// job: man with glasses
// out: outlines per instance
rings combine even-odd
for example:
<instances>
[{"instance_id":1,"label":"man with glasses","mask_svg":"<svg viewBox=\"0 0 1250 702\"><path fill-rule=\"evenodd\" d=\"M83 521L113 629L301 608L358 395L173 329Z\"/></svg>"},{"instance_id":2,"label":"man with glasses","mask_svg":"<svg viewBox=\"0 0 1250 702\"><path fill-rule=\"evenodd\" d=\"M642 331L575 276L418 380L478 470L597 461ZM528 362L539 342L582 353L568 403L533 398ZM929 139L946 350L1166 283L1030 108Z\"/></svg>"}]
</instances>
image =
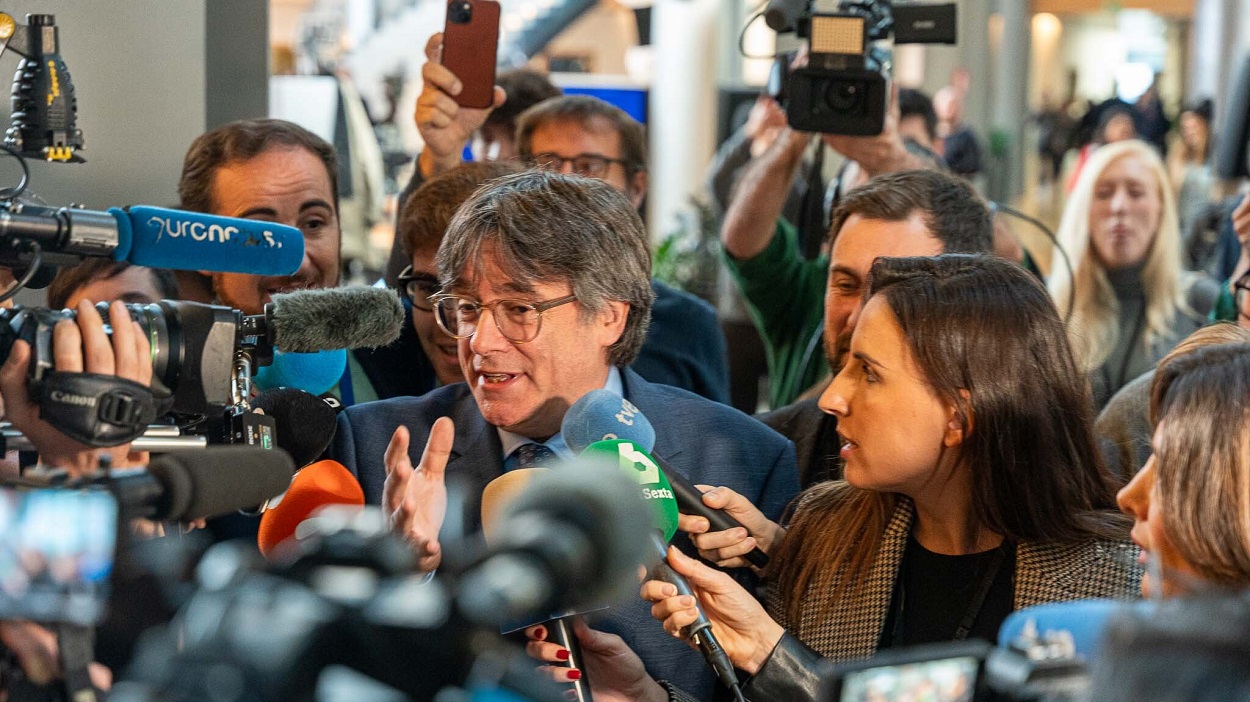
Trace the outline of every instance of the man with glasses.
<instances>
[{"instance_id":1,"label":"man with glasses","mask_svg":"<svg viewBox=\"0 0 1250 702\"><path fill-rule=\"evenodd\" d=\"M625 195L636 209L641 207L647 190L647 146L644 126L615 106L592 96L565 95L540 101L519 114L515 144L518 157L526 165L603 180ZM633 369L650 381L677 386L726 404L729 400L728 352L714 309L701 299L653 280L656 298L647 339ZM419 177L428 178L448 171L460 163L465 144L510 97L497 86L494 107L485 109L463 108L451 97L459 92L462 84L449 70L439 64L442 36L436 33L425 47L429 60L422 69L423 86L414 118L425 143L418 165Z\"/></svg>"},{"instance_id":2,"label":"man with glasses","mask_svg":"<svg viewBox=\"0 0 1250 702\"><path fill-rule=\"evenodd\" d=\"M426 182L404 202L398 217L396 237L409 263L398 277L398 289L412 307L412 327L426 358L431 362L439 386L465 381L458 358L457 341L441 329L436 322L430 298L441 290L434 256L457 209L485 182L521 170L519 164L503 161L463 163L451 170Z\"/></svg>"},{"instance_id":3,"label":"man with glasses","mask_svg":"<svg viewBox=\"0 0 1250 702\"><path fill-rule=\"evenodd\" d=\"M775 520L798 489L792 446L786 439L737 411L682 390L648 382L629 368L644 342L654 295L650 283L650 251L641 221L629 199L603 182L540 171L528 171L490 181L457 210L435 258L441 292L434 296L436 319L448 337L456 339L458 361L465 380L413 398L398 398L352 407L341 414L331 455L356 473L369 503L382 504L393 529L409 541L423 570L437 569L443 555L439 535L447 510L446 475L469 487L464 520L478 528L481 491L491 479L514 467L530 467L573 455L559 432L566 410L586 393L600 388L619 394L638 407L656 429L654 453L695 483L730 486ZM693 649L667 636L648 616L647 603L637 599L608 611L597 625L619 634L641 655L652 675L692 687L710 700L715 678ZM681 536L677 545L693 554L689 541Z\"/></svg>"}]
</instances>

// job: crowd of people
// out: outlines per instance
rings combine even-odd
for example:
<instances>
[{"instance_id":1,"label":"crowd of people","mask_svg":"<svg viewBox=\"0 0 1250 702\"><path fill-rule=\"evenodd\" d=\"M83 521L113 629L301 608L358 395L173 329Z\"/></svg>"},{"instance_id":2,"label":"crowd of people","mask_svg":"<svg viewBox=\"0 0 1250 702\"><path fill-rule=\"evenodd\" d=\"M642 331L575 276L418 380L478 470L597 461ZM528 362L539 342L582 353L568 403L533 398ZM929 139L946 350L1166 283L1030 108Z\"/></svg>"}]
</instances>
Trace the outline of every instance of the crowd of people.
<instances>
[{"instance_id":1,"label":"crowd of people","mask_svg":"<svg viewBox=\"0 0 1250 702\"><path fill-rule=\"evenodd\" d=\"M441 35L430 38L415 119L425 144L400 203L386 284L400 292L407 317L401 340L386 348L353 350L333 393L344 407L327 455L347 467L412 551L417 570L438 575L450 475L470 487L464 523L477 530L481 492L499 474L575 456L560 428L568 407L592 390L607 389L634 404L655 426L655 456L706 490L704 503L734 516L743 526L715 532L706 518L683 515L667 561L692 584L693 596L657 579L644 582L638 596L579 623L580 669L542 625L527 630L529 654L558 682L587 678L602 700L716 699L716 676L679 635L703 610L734 666L750 676L743 693L753 700L816 700L835 663L867 658L884 649L973 638L996 641L1003 623L1038 606L1093 598L1181 600L1218 593L1227 609L1250 582L1250 330L1250 197L1225 207L1217 225L1239 245L1216 262L1191 231L1207 216L1210 104L1182 113L1183 148L1166 160L1123 108L1104 111L1097 141L1082 151L1057 234L1058 252L1045 274L997 220L970 180L982 161L953 89L934 102L915 90L895 95L882 133L867 137L803 134L788 128L779 107L766 97L711 167L725 267L767 349L770 411L755 418L730 406L729 350L712 306L651 277L651 239L639 215L648 185L646 129L625 112L597 98L566 95L531 71L501 74L492 108L460 107L460 80L439 63ZM189 146L178 191L185 210L287 223L305 235L304 265L292 276L173 274L120 263L93 263L62 272L48 290L49 304L79 312L56 326L56 370L151 382L148 340L137 326L115 325L107 337L93 302L113 300L112 319L126 318L120 303L175 298L213 302L258 315L275 293L340 284L337 164L333 147L294 123L257 118L214 128ZM30 348L18 341L0 373L6 419L36 444L44 463L89 473L101 453L63 437L38 414L24 383ZM0 639L29 668L54 678L58 657L44 630L23 622L5 622ZM811 149L833 149L847 162L831 184L828 216L807 209ZM1118 677L1154 629L1121 625L1108 647L1122 656L1095 669ZM146 463L123 445L108 451L114 466ZM743 556L757 548L771 557L767 568L751 567ZM479 158L462 163L467 144Z\"/></svg>"}]
</instances>

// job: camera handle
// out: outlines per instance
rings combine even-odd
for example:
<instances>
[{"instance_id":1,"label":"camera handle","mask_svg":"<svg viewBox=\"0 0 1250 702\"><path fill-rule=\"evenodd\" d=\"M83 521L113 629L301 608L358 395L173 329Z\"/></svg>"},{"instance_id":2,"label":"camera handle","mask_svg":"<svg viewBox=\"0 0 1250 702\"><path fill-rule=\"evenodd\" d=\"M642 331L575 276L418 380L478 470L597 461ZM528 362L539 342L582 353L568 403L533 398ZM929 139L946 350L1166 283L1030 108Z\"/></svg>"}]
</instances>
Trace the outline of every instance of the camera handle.
<instances>
[{"instance_id":1,"label":"camera handle","mask_svg":"<svg viewBox=\"0 0 1250 702\"><path fill-rule=\"evenodd\" d=\"M56 631L58 650L63 676L65 699L75 702L94 702L102 697L91 682L88 669L94 658L95 628L78 626L70 624L59 624Z\"/></svg>"}]
</instances>

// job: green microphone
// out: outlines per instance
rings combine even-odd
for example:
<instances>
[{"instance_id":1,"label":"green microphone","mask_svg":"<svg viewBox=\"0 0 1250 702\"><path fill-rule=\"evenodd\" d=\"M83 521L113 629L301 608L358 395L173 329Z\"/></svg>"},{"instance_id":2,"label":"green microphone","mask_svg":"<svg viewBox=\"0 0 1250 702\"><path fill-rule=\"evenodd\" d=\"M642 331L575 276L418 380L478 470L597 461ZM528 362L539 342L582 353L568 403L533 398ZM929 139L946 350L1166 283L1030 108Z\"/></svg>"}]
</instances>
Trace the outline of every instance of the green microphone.
<instances>
[{"instance_id":1,"label":"green microphone","mask_svg":"<svg viewBox=\"0 0 1250 702\"><path fill-rule=\"evenodd\" d=\"M609 461L615 459L622 472L638 481L645 502L652 507L657 531L653 532L653 543L659 563L650 572L650 577L675 585L679 596L694 595L686 579L672 569L667 562L668 543L677 531L678 517L677 501L669 481L654 458L632 441L616 439L599 441L589 445L581 455ZM722 683L735 694L736 699L741 699L740 685L732 664L723 648L713 634L710 622L700 606L698 620L683 628L682 634L695 643Z\"/></svg>"},{"instance_id":2,"label":"green microphone","mask_svg":"<svg viewBox=\"0 0 1250 702\"><path fill-rule=\"evenodd\" d=\"M678 528L678 506L670 482L654 459L645 451L632 441L616 439L598 441L591 444L583 451L583 456L615 460L622 472L636 480L640 484L642 498L653 510L656 525L662 536L665 544L671 540Z\"/></svg>"}]
</instances>

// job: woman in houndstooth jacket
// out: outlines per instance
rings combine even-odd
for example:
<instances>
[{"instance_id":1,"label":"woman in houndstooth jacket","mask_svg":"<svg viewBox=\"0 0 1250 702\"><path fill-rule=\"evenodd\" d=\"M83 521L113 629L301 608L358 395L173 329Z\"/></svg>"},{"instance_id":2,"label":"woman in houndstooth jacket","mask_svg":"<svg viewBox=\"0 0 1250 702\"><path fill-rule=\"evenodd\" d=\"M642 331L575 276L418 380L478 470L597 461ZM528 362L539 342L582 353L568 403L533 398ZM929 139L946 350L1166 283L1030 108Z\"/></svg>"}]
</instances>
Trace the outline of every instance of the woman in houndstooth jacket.
<instances>
[{"instance_id":1,"label":"woman in houndstooth jacket","mask_svg":"<svg viewBox=\"0 0 1250 702\"><path fill-rule=\"evenodd\" d=\"M1092 431L1092 406L1084 375L1077 369L1061 320L1043 287L1024 270L997 258L946 254L935 258L878 259L871 271L869 297L857 322L847 362L820 400L823 410L838 415L846 480L818 485L801 495L788 530L766 520L742 498L721 487L706 500L736 516L747 529L709 533L702 518L682 517L704 557L728 568L746 564L740 556L757 545L770 554L768 611L724 573L670 551L670 564L687 577L733 663L753 676L745 689L750 700L815 699L828 662L864 658L885 647L976 637L993 639L999 624L1012 610L1038 603L1093 597L1135 597L1141 578L1125 515L1115 510L1115 484L1102 467ZM677 596L671 585L651 580L641 590L668 631L676 632L695 619L694 598Z\"/></svg>"}]
</instances>

